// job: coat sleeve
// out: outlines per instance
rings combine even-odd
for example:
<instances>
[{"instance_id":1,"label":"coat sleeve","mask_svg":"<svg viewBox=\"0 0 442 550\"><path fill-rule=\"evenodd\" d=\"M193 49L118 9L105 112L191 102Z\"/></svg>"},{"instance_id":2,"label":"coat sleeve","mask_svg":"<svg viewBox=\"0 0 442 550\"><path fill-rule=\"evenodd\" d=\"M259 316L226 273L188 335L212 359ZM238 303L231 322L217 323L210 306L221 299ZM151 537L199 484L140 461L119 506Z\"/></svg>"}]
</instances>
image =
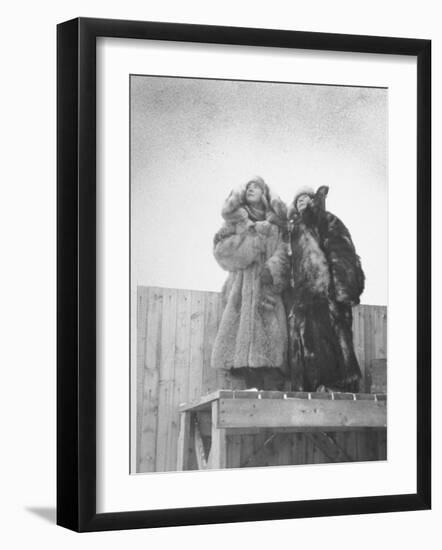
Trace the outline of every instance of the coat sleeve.
<instances>
[{"instance_id":1,"label":"coat sleeve","mask_svg":"<svg viewBox=\"0 0 442 550\"><path fill-rule=\"evenodd\" d=\"M346 227L339 218L327 212L325 220L326 224L322 232L323 246L329 265L333 286L334 298L339 302L348 303L353 305L359 303L359 299L364 289L365 277L361 265L360 259L356 252L350 233Z\"/></svg>"},{"instance_id":2,"label":"coat sleeve","mask_svg":"<svg viewBox=\"0 0 442 550\"><path fill-rule=\"evenodd\" d=\"M280 235L278 245L273 255L267 260L266 264L272 276L274 289L278 293L280 293L287 288L289 283L290 269L290 265L288 251L288 243L284 242Z\"/></svg>"},{"instance_id":3,"label":"coat sleeve","mask_svg":"<svg viewBox=\"0 0 442 550\"><path fill-rule=\"evenodd\" d=\"M262 251L262 239L253 228L249 228L241 233L236 233L221 239L214 245L214 255L220 266L227 271L235 271L248 268L254 261L259 261Z\"/></svg>"}]
</instances>

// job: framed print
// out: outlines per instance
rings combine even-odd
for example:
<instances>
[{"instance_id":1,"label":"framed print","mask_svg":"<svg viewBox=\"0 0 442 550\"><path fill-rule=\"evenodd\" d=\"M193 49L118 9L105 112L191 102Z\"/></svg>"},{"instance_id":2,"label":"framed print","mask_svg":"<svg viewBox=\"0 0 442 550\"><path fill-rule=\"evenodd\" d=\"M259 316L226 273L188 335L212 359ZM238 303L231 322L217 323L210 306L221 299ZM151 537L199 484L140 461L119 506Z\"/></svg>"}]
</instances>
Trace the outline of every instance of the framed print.
<instances>
[{"instance_id":1,"label":"framed print","mask_svg":"<svg viewBox=\"0 0 442 550\"><path fill-rule=\"evenodd\" d=\"M81 18L58 25L58 151L58 243L57 524L78 531L89 531L427 509L431 506L430 339L430 231L431 43L427 40Z\"/></svg>"}]
</instances>

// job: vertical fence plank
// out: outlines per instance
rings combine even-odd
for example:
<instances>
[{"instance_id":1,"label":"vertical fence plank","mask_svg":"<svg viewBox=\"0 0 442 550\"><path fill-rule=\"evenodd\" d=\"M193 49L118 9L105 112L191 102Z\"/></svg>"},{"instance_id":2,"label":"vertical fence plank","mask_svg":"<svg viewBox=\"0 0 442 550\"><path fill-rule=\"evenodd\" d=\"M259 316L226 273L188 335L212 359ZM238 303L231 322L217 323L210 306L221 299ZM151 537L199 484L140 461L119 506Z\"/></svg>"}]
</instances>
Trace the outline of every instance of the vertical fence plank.
<instances>
[{"instance_id":1,"label":"vertical fence plank","mask_svg":"<svg viewBox=\"0 0 442 550\"><path fill-rule=\"evenodd\" d=\"M175 439L172 454L169 444L169 433L172 428L172 422L178 432L178 411L173 401L175 357L176 322L177 298L177 291L174 289L164 289L163 294L163 305L161 335L161 353L159 387L159 414L157 427L156 458L156 471L166 471L171 468L176 469L177 436Z\"/></svg>"},{"instance_id":2,"label":"vertical fence plank","mask_svg":"<svg viewBox=\"0 0 442 550\"><path fill-rule=\"evenodd\" d=\"M387 309L385 306L382 310L381 322L382 328L381 332L382 336L382 344L383 358L386 358L385 365L387 370L386 375L386 391L388 391L388 324Z\"/></svg>"},{"instance_id":3,"label":"vertical fence plank","mask_svg":"<svg viewBox=\"0 0 442 550\"><path fill-rule=\"evenodd\" d=\"M358 461L364 461L368 460L367 453L367 430L360 430L355 433L355 442L356 456Z\"/></svg>"},{"instance_id":4,"label":"vertical fence plank","mask_svg":"<svg viewBox=\"0 0 442 550\"><path fill-rule=\"evenodd\" d=\"M229 370L225 369L216 369L216 388L229 389L241 389L245 386L241 387L236 388L236 382L232 377ZM225 305L223 302L222 295L219 293L218 298L217 308L218 326L220 324Z\"/></svg>"},{"instance_id":5,"label":"vertical fence plank","mask_svg":"<svg viewBox=\"0 0 442 550\"><path fill-rule=\"evenodd\" d=\"M202 393L206 394L219 389L217 385L217 371L211 367L211 355L219 324L219 294L214 292L207 292L205 297L204 320L203 360L202 389Z\"/></svg>"},{"instance_id":6,"label":"vertical fence plank","mask_svg":"<svg viewBox=\"0 0 442 550\"><path fill-rule=\"evenodd\" d=\"M358 454L359 447L358 446L358 436L360 432L356 430L347 432L348 436L347 443L347 450L348 454L353 461L357 461L361 460L361 459Z\"/></svg>"},{"instance_id":7,"label":"vertical fence plank","mask_svg":"<svg viewBox=\"0 0 442 550\"><path fill-rule=\"evenodd\" d=\"M367 368L366 370L364 347L365 347L364 328L364 315L363 310L361 306L357 306L353 308L353 339L354 347L355 351L361 371L362 377L360 390L365 392L366 388L366 380Z\"/></svg>"},{"instance_id":8,"label":"vertical fence plank","mask_svg":"<svg viewBox=\"0 0 442 550\"><path fill-rule=\"evenodd\" d=\"M260 465L265 466L275 465L275 458L271 452L273 448L273 441L266 445L265 444L267 440L271 437L271 433L265 430L265 432L257 434L253 436L253 454L254 458L259 452L262 457L262 462L257 461L256 458L252 461L254 466Z\"/></svg>"},{"instance_id":9,"label":"vertical fence plank","mask_svg":"<svg viewBox=\"0 0 442 550\"><path fill-rule=\"evenodd\" d=\"M191 306L191 292L186 290L178 290L176 301L175 340L172 346L174 355L174 371L173 390L171 404L173 411L169 433L168 443L169 465L173 470L173 463L176 453L176 443L178 435L177 412L180 405L188 401L188 380L190 353L190 328Z\"/></svg>"},{"instance_id":10,"label":"vertical fence plank","mask_svg":"<svg viewBox=\"0 0 442 550\"><path fill-rule=\"evenodd\" d=\"M379 327L378 332L378 348L379 358L387 358L387 348L386 344L387 332L387 325L386 327L387 319L387 313L386 308L378 307L378 318L377 322Z\"/></svg>"},{"instance_id":11,"label":"vertical fence plank","mask_svg":"<svg viewBox=\"0 0 442 550\"><path fill-rule=\"evenodd\" d=\"M381 307L376 307L375 312L375 328L373 336L375 349L375 359L386 359L386 311Z\"/></svg>"},{"instance_id":12,"label":"vertical fence plank","mask_svg":"<svg viewBox=\"0 0 442 550\"><path fill-rule=\"evenodd\" d=\"M332 433L332 436L336 443L342 450L345 454L347 454L352 460L353 458L349 452L348 453L346 432L340 431Z\"/></svg>"},{"instance_id":13,"label":"vertical fence plank","mask_svg":"<svg viewBox=\"0 0 442 550\"><path fill-rule=\"evenodd\" d=\"M305 441L305 464L310 464L314 463L315 451L315 446L311 439L304 435Z\"/></svg>"},{"instance_id":14,"label":"vertical fence plank","mask_svg":"<svg viewBox=\"0 0 442 550\"><path fill-rule=\"evenodd\" d=\"M305 451L306 439L303 433L297 433L293 434L292 439L292 464L298 465L305 464Z\"/></svg>"},{"instance_id":15,"label":"vertical fence plank","mask_svg":"<svg viewBox=\"0 0 442 550\"><path fill-rule=\"evenodd\" d=\"M364 311L364 355L366 368L368 373L370 373L371 365L372 361L374 358L374 344L372 336L373 332L373 321L372 308L363 305ZM371 373L368 378L369 383L371 380Z\"/></svg>"},{"instance_id":16,"label":"vertical fence plank","mask_svg":"<svg viewBox=\"0 0 442 550\"><path fill-rule=\"evenodd\" d=\"M383 429L385 430L378 430L378 452L377 459L380 460L386 460L387 458L387 430Z\"/></svg>"},{"instance_id":17,"label":"vertical fence plank","mask_svg":"<svg viewBox=\"0 0 442 550\"><path fill-rule=\"evenodd\" d=\"M148 306L148 289L144 287L138 287L137 292L137 365L136 386L137 390L136 397L136 411L137 415L136 422L136 431L137 435L136 446L136 472L139 468L141 452L141 440L143 412L143 393L144 385L145 363L147 322Z\"/></svg>"},{"instance_id":18,"label":"vertical fence plank","mask_svg":"<svg viewBox=\"0 0 442 550\"><path fill-rule=\"evenodd\" d=\"M254 451L254 435L242 435L241 438L241 466L246 467L248 462L250 461L253 455Z\"/></svg>"},{"instance_id":19,"label":"vertical fence plank","mask_svg":"<svg viewBox=\"0 0 442 550\"><path fill-rule=\"evenodd\" d=\"M204 356L203 352L204 334L204 292L192 291L191 296L190 338L190 361L189 368L188 397L190 401L198 400L202 393L203 360Z\"/></svg>"},{"instance_id":20,"label":"vertical fence plank","mask_svg":"<svg viewBox=\"0 0 442 550\"><path fill-rule=\"evenodd\" d=\"M155 471L157 425L159 413L158 384L159 385L161 329L162 306L163 296L161 289L153 288L149 288L148 295L149 306L148 307L145 352L143 395L143 402L138 405L142 407L141 433L140 446L139 467L138 472L144 472Z\"/></svg>"},{"instance_id":21,"label":"vertical fence plank","mask_svg":"<svg viewBox=\"0 0 442 550\"><path fill-rule=\"evenodd\" d=\"M382 346L380 332L381 326L379 322L379 307L374 307L370 310L372 321L372 327L371 338L373 346L372 349L372 360L379 358Z\"/></svg>"},{"instance_id":22,"label":"vertical fence plank","mask_svg":"<svg viewBox=\"0 0 442 550\"><path fill-rule=\"evenodd\" d=\"M290 433L285 434L281 434L276 438L275 445L275 451L277 455L277 464L282 465L287 465L291 464L292 437Z\"/></svg>"},{"instance_id":23,"label":"vertical fence plank","mask_svg":"<svg viewBox=\"0 0 442 550\"><path fill-rule=\"evenodd\" d=\"M227 444L227 468L239 468L241 464L241 435L232 435L227 438L228 439Z\"/></svg>"}]
</instances>

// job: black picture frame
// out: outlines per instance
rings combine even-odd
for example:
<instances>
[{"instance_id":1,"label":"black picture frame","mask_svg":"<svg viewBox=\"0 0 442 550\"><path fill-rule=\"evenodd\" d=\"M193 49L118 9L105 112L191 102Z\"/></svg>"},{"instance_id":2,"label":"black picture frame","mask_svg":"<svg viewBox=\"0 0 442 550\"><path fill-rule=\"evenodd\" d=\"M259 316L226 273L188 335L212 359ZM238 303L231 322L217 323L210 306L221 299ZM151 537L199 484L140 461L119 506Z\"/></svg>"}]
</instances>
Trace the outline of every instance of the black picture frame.
<instances>
[{"instance_id":1,"label":"black picture frame","mask_svg":"<svg viewBox=\"0 0 442 550\"><path fill-rule=\"evenodd\" d=\"M60 23L57 28L57 230L57 524L79 532L139 528L371 513L430 509L431 504L431 293L431 173L431 40L331 34L309 32L82 18ZM417 61L417 377L417 493L368 497L234 505L108 513L96 513L96 292L96 238L96 37L106 37L305 49L344 52L391 54L416 57Z\"/></svg>"}]
</instances>

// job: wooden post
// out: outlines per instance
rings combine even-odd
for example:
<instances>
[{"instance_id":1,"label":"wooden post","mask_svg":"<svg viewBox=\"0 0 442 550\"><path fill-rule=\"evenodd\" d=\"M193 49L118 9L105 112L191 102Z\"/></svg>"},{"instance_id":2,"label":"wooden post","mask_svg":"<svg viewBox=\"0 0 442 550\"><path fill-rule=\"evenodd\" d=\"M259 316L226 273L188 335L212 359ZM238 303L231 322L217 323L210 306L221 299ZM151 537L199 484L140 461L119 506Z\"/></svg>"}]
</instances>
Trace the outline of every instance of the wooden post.
<instances>
[{"instance_id":1,"label":"wooden post","mask_svg":"<svg viewBox=\"0 0 442 550\"><path fill-rule=\"evenodd\" d=\"M200 470L207 469L207 459L201 434L199 425L197 419L197 415L195 415L193 428L194 440L194 447L198 469Z\"/></svg>"},{"instance_id":2,"label":"wooden post","mask_svg":"<svg viewBox=\"0 0 442 550\"><path fill-rule=\"evenodd\" d=\"M211 439L211 446L208 465L208 468L213 469L221 469L226 468L226 429L218 427L219 423L219 399L212 401L212 416Z\"/></svg>"},{"instance_id":3,"label":"wooden post","mask_svg":"<svg viewBox=\"0 0 442 550\"><path fill-rule=\"evenodd\" d=\"M177 471L189 470L190 454L190 437L191 417L192 413L189 411L185 411L180 413L180 426L178 439L177 458Z\"/></svg>"}]
</instances>

